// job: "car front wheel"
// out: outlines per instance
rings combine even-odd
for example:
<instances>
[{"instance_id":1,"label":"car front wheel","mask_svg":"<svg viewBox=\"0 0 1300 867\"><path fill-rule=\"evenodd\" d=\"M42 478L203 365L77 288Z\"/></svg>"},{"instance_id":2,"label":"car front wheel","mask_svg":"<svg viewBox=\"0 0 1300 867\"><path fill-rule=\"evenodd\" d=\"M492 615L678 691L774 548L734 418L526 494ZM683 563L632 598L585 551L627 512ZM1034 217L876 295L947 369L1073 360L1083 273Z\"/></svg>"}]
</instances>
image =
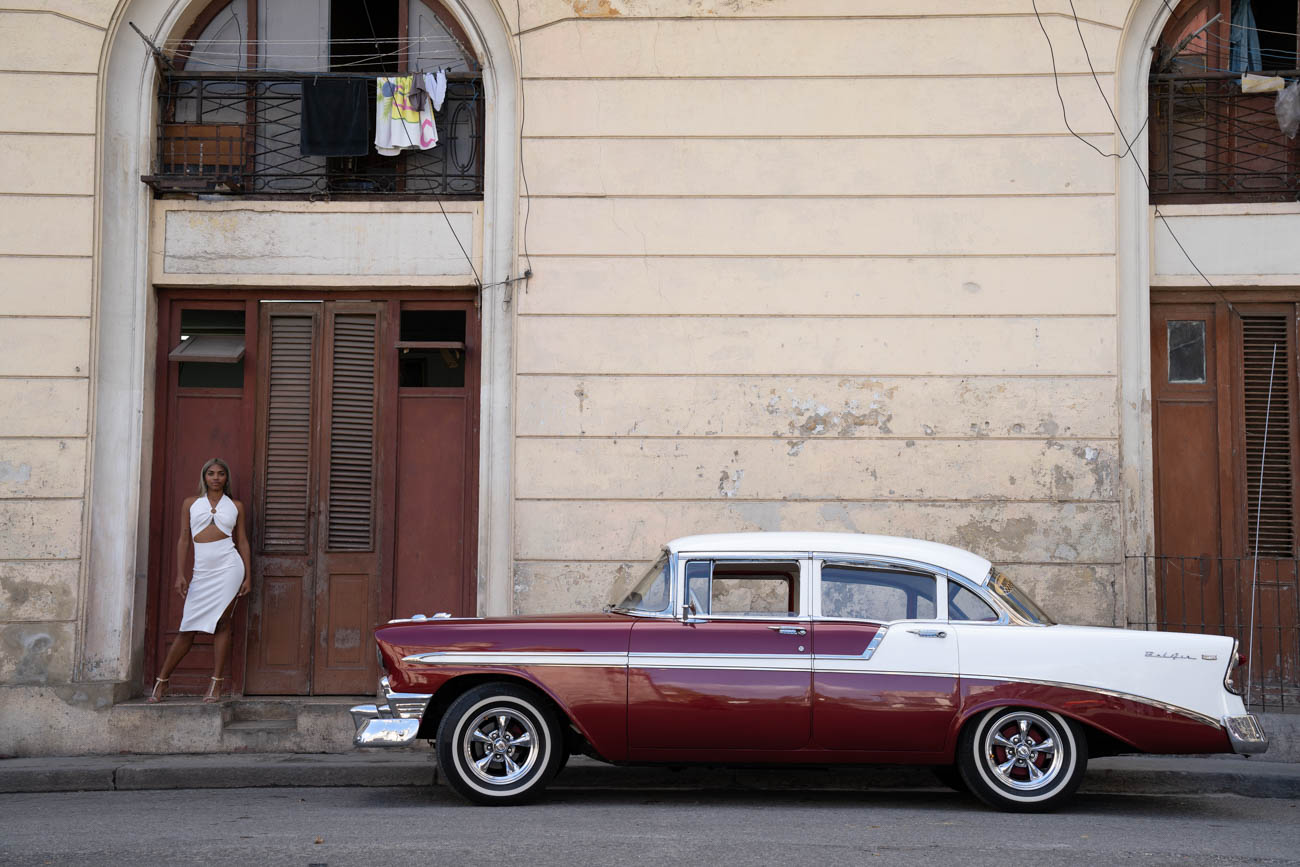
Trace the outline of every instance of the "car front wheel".
<instances>
[{"instance_id":1,"label":"car front wheel","mask_svg":"<svg viewBox=\"0 0 1300 867\"><path fill-rule=\"evenodd\" d=\"M451 788L464 797L479 804L504 805L524 803L538 797L559 768L563 752L563 733L551 708L535 691L512 684L495 683L481 685L468 691L453 702L439 723L436 746L439 764Z\"/></svg>"},{"instance_id":2,"label":"car front wheel","mask_svg":"<svg viewBox=\"0 0 1300 867\"><path fill-rule=\"evenodd\" d=\"M967 725L959 742L958 766L962 776L972 792L987 804L1001 810L1019 812L1044 812L1054 809L1071 796L1081 782L1087 766L1087 743L1077 724L1049 711L1002 707L988 711Z\"/></svg>"}]
</instances>

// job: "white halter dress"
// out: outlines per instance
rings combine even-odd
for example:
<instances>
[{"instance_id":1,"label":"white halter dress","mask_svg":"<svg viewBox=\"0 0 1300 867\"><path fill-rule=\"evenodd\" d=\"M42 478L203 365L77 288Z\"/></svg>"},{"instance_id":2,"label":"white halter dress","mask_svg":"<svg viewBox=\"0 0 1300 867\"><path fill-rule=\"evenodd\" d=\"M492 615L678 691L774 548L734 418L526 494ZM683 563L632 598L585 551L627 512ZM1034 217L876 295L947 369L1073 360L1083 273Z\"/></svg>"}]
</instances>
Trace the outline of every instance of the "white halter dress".
<instances>
[{"instance_id":1,"label":"white halter dress","mask_svg":"<svg viewBox=\"0 0 1300 867\"><path fill-rule=\"evenodd\" d=\"M225 534L226 538L210 542L194 542L194 568L184 606L183 615L179 630L213 633L221 616L235 597L244 579L244 565L231 537L238 517L238 511L233 501L224 494L214 509L207 496L201 496L192 504L189 514L192 538L212 523Z\"/></svg>"}]
</instances>

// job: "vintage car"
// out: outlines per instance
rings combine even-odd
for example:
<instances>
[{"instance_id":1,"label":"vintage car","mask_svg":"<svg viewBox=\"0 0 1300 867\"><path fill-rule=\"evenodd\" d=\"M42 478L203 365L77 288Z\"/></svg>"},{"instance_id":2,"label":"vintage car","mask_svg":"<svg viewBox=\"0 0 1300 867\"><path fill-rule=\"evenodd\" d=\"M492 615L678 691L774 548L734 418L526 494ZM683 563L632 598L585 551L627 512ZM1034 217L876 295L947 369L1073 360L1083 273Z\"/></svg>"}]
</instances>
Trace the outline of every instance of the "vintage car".
<instances>
[{"instance_id":1,"label":"vintage car","mask_svg":"<svg viewBox=\"0 0 1300 867\"><path fill-rule=\"evenodd\" d=\"M1090 756L1124 753L1259 753L1268 747L1257 719L1243 707L1236 641L1230 637L1058 625L988 561L964 550L919 540L839 533L745 533L688 537L671 542L639 581L599 613L495 618L410 617L379 628L376 635L382 669L378 704L354 707L355 745L371 748L433 738L440 767L452 789L478 804L515 804L536 797L576 751L615 764L926 764L996 808L1037 812L1058 806L1078 787Z\"/></svg>"}]
</instances>

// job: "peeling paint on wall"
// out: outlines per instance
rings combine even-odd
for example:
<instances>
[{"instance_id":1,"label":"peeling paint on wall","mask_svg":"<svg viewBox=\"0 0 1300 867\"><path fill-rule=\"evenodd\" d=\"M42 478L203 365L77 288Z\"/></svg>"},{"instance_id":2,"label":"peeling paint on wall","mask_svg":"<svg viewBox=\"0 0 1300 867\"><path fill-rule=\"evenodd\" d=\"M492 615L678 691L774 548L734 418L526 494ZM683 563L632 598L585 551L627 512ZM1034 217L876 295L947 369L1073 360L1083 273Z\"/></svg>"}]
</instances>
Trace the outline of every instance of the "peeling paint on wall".
<instances>
[{"instance_id":1,"label":"peeling paint on wall","mask_svg":"<svg viewBox=\"0 0 1300 867\"><path fill-rule=\"evenodd\" d=\"M594 18L605 17L617 17L623 15L620 10L612 6L610 0L573 0L572 7L577 16Z\"/></svg>"},{"instance_id":2,"label":"peeling paint on wall","mask_svg":"<svg viewBox=\"0 0 1300 867\"><path fill-rule=\"evenodd\" d=\"M22 483L30 481L31 477L31 468L30 464L5 461L0 461L0 483Z\"/></svg>"}]
</instances>

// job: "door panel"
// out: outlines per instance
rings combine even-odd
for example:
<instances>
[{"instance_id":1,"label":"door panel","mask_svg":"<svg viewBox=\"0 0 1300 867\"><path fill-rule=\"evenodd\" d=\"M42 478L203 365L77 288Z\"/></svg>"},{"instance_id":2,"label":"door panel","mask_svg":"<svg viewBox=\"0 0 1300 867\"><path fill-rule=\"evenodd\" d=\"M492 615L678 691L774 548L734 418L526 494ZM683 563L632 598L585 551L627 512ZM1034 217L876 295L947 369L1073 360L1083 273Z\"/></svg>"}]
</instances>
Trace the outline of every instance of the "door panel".
<instances>
[{"instance_id":1,"label":"door panel","mask_svg":"<svg viewBox=\"0 0 1300 867\"><path fill-rule=\"evenodd\" d=\"M813 740L818 747L831 750L935 752L942 749L959 703L957 637L945 621L900 621L891 624L868 660L862 656L881 628L874 624L820 621L813 628L814 672Z\"/></svg>"},{"instance_id":2,"label":"door panel","mask_svg":"<svg viewBox=\"0 0 1300 867\"><path fill-rule=\"evenodd\" d=\"M318 389L315 373L319 366L320 304L262 304L260 314L262 340L260 381L266 385L259 399L259 440L263 445L258 477L261 532L254 535L254 597L251 608L246 691L253 694L306 694L310 693L311 631L308 613L313 590L313 510L315 483L313 425Z\"/></svg>"},{"instance_id":3,"label":"door panel","mask_svg":"<svg viewBox=\"0 0 1300 867\"><path fill-rule=\"evenodd\" d=\"M808 744L810 732L810 638L807 621L775 620L689 622L640 620L631 629L628 694L629 748L651 752L664 759L667 751L687 759L736 750L795 750Z\"/></svg>"},{"instance_id":4,"label":"door panel","mask_svg":"<svg viewBox=\"0 0 1300 867\"><path fill-rule=\"evenodd\" d=\"M368 692L378 675L373 653L365 652L378 608L381 561L376 540L378 478L376 452L378 430L379 350L382 303L327 303L325 329L327 351L322 416L329 423L321 425L321 499L325 508L318 542L315 609L316 637L312 690L316 694Z\"/></svg>"}]
</instances>

